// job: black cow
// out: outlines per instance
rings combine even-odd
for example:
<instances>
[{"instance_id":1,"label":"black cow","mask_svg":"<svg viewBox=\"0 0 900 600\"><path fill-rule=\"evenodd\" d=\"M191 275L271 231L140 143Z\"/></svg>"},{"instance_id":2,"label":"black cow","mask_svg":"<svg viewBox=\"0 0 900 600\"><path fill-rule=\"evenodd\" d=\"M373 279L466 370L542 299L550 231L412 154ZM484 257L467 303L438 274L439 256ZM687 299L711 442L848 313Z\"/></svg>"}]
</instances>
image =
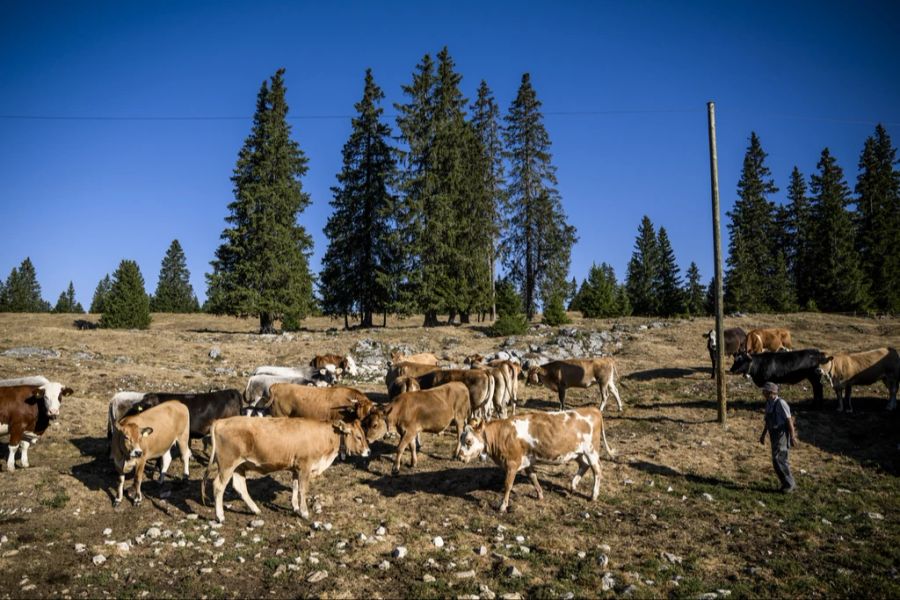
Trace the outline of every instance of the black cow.
<instances>
[{"instance_id":1,"label":"black cow","mask_svg":"<svg viewBox=\"0 0 900 600\"><path fill-rule=\"evenodd\" d=\"M234 388L203 393L170 393L162 392L146 394L142 400L129 410L126 416L135 414L166 401L178 401L185 405L188 409L190 417L190 439L204 438L209 435L211 425L215 420L240 415L243 404L243 394Z\"/></svg>"},{"instance_id":2,"label":"black cow","mask_svg":"<svg viewBox=\"0 0 900 600\"><path fill-rule=\"evenodd\" d=\"M724 330L724 337L725 341L724 348L724 355L729 355L736 356L743 345L747 335L742 328L737 327ZM716 368L716 331L713 329L706 333L702 336L707 339L707 346L712 365L712 371L711 378L715 378Z\"/></svg>"},{"instance_id":3,"label":"black cow","mask_svg":"<svg viewBox=\"0 0 900 600\"><path fill-rule=\"evenodd\" d=\"M751 354L743 352L737 355L730 371L734 373L743 374L747 377L752 379L759 388L766 382L794 384L806 379L812 386L815 404L820 406L823 401L823 388L820 377L819 370L820 365L826 363L828 358L824 353L816 349L804 349L806 350Z\"/></svg>"}]
</instances>

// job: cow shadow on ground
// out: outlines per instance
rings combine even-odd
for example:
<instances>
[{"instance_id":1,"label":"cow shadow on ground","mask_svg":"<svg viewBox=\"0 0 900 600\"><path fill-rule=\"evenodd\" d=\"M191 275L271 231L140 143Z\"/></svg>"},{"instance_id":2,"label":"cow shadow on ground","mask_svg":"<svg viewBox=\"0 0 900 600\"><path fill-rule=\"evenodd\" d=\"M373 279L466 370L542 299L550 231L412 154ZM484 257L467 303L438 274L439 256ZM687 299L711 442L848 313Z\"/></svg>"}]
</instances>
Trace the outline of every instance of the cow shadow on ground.
<instances>
[{"instance_id":1,"label":"cow shadow on ground","mask_svg":"<svg viewBox=\"0 0 900 600\"><path fill-rule=\"evenodd\" d=\"M502 489L503 473L494 467L478 467L466 469L447 469L435 471L410 471L408 465L402 465L399 475L384 475L373 480L364 482L385 497L395 497L400 495L422 493L456 497L474 503L479 502L471 493L477 490L491 489L498 490Z\"/></svg>"},{"instance_id":2,"label":"cow shadow on ground","mask_svg":"<svg viewBox=\"0 0 900 600\"><path fill-rule=\"evenodd\" d=\"M698 367L696 368L659 368L633 372L621 378L623 380L644 381L648 381L656 379L677 379L687 377L698 372L709 372L709 367Z\"/></svg>"},{"instance_id":3,"label":"cow shadow on ground","mask_svg":"<svg viewBox=\"0 0 900 600\"><path fill-rule=\"evenodd\" d=\"M604 416L612 422L620 420L627 421L661 423L674 423L688 425L696 425L716 422L717 418L713 416L707 419L684 419L658 415L645 417L620 415L617 413L612 413Z\"/></svg>"},{"instance_id":4,"label":"cow shadow on ground","mask_svg":"<svg viewBox=\"0 0 900 600\"><path fill-rule=\"evenodd\" d=\"M770 487L751 485L745 485L729 480L711 476L699 475L692 473L684 473L668 466L641 460L628 462L628 466L648 474L678 479L694 484L722 487L735 490L749 490L759 492L767 493L772 491Z\"/></svg>"}]
</instances>

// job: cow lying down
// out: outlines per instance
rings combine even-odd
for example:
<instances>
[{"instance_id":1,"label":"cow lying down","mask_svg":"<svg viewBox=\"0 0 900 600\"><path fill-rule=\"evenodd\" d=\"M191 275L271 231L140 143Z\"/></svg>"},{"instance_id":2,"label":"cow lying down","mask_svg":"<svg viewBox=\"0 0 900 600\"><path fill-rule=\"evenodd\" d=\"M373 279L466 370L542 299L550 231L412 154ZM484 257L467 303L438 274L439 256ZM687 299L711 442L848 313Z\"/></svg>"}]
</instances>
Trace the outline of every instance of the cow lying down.
<instances>
[{"instance_id":1,"label":"cow lying down","mask_svg":"<svg viewBox=\"0 0 900 600\"><path fill-rule=\"evenodd\" d=\"M601 472L599 461L601 440L610 458L614 455L606 440L602 414L597 407L583 407L573 410L545 413L532 413L495 421L466 426L460 440L459 458L467 462L480 455L487 454L506 471L504 495L499 511L504 512L508 509L510 495L517 471L525 470L535 488L539 500L544 497L534 469L534 460L540 460L563 464L578 459L579 465L571 485L574 492L588 468L592 470L594 478L591 500L596 500L599 494Z\"/></svg>"}]
</instances>

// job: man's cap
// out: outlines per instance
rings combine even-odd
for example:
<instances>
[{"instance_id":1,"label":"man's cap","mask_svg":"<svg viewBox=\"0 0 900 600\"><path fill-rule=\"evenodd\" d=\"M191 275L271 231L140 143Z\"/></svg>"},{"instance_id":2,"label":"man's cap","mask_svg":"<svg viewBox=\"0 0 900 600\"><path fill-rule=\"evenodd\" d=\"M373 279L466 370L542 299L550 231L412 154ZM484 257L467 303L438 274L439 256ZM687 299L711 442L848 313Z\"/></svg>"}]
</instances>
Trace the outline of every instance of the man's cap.
<instances>
[{"instance_id":1,"label":"man's cap","mask_svg":"<svg viewBox=\"0 0 900 600\"><path fill-rule=\"evenodd\" d=\"M770 392L777 393L779 389L778 385L772 382L767 382L762 386L762 390Z\"/></svg>"}]
</instances>

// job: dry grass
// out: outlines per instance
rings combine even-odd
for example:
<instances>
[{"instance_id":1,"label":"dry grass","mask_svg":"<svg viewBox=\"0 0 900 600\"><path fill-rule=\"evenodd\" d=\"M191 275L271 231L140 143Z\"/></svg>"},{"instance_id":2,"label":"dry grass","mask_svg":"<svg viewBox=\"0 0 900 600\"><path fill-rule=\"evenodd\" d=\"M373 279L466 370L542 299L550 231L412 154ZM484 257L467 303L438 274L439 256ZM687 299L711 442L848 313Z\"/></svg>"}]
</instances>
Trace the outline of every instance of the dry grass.
<instances>
[{"instance_id":1,"label":"dry grass","mask_svg":"<svg viewBox=\"0 0 900 600\"><path fill-rule=\"evenodd\" d=\"M108 399L116 390L243 388L247 372L260 364L303 364L315 353L344 352L362 337L409 345L459 362L467 353L494 351L500 340L483 337L476 326L421 329L419 319L389 321L389 328L328 334L339 322L314 318L292 339L255 336L256 320L157 314L149 331L76 330L69 315L0 315L0 351L25 345L59 350L58 359L0 357L0 378L40 373L73 387L77 394L65 400L61 419L31 452L32 469L0 474L0 533L8 538L0 547L0 594L13 597L132 597L233 596L430 597L478 594L482 583L498 594L515 592L531 597L612 595L632 586L635 597L694 596L724 588L734 596L898 596L898 440L896 415L884 413L885 386L855 389L854 415L808 409L809 389L787 385L784 395L798 412L801 443L790 456L801 490L791 497L777 495L768 450L757 443L762 424L760 393L744 379L728 378L728 428L716 424L715 394L702 335L712 320L674 321L659 329L637 330L646 320L626 319L630 332L618 357L625 411L606 408L608 435L618 457L604 461L600 500L593 504L586 496L590 480L577 495L566 490L574 465L539 468L546 499L538 503L526 479L518 479L508 516L497 514L502 473L490 463L464 465L449 460L454 436L427 436L415 473L404 463L400 476L390 476L394 439L373 445L373 460L338 462L310 487L322 512L312 516L332 529L315 529L290 512L290 485L286 474L250 481L250 492L263 509L264 527L248 529L253 518L235 496L226 496L225 544L214 548L208 523L213 511L199 503L200 466L192 463L192 479L161 490L155 482L145 484L146 506L111 508L114 473L105 453L105 412ZM844 352L900 344L900 321L799 314L731 319L728 326L787 326L797 346ZM120 557L104 540L133 540L154 524L185 537L145 540ZM546 390L522 386L527 410L556 409L555 395ZM598 401L595 389L570 392L571 405ZM608 330L612 321L578 321L575 326ZM617 583L613 591L601 592L601 579L608 570ZM409 556L397 561L389 555L398 544L409 548ZM382 400L383 386L364 384L359 387ZM329 573L320 583L305 582L318 569ZM90 558L101 552L110 560L95 567ZM222 349L220 361L207 358L212 346ZM674 564L661 556L664 551L682 559ZM601 552L610 558L606 569L597 562ZM431 543L438 534L446 543L442 550ZM388 532L378 539L373 533L382 524ZM88 546L85 553L74 552L77 542ZM507 575L512 565L524 576ZM537 334L519 339L539 343ZM455 576L473 570L474 579Z\"/></svg>"}]
</instances>

